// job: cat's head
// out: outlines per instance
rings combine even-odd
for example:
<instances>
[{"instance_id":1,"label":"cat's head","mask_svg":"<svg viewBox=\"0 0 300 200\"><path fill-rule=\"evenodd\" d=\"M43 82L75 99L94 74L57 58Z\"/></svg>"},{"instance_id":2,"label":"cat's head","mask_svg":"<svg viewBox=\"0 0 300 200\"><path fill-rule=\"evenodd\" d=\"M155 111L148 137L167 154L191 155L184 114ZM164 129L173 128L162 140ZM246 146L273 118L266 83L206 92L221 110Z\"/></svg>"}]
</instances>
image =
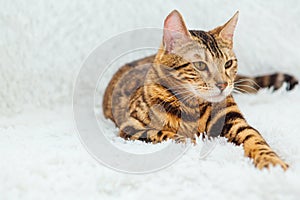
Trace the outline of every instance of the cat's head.
<instances>
[{"instance_id":1,"label":"cat's head","mask_svg":"<svg viewBox=\"0 0 300 200\"><path fill-rule=\"evenodd\" d=\"M221 101L232 92L234 85L234 81L237 71L237 60L233 50L233 35L238 19L238 12L225 24L210 31L189 31L186 26L182 17L178 11L174 10L167 17L164 22L163 44L156 57L156 62L164 66L169 69L168 80L174 84L175 89L177 84L179 88L184 88L199 97L211 102L217 102Z\"/></svg>"}]
</instances>

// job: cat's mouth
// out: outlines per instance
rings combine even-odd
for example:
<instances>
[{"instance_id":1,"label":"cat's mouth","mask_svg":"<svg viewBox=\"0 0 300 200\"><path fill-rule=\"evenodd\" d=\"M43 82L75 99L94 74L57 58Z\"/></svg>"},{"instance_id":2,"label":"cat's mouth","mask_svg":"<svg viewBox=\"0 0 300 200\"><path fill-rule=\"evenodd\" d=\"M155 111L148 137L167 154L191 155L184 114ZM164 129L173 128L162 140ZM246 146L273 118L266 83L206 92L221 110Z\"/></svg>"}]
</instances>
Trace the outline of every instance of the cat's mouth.
<instances>
[{"instance_id":1,"label":"cat's mouth","mask_svg":"<svg viewBox=\"0 0 300 200\"><path fill-rule=\"evenodd\" d=\"M218 90L220 89L215 88L207 90L208 89L203 90L194 88L195 87L189 87L189 91L195 94L195 96L199 97L207 101L212 102L218 102L222 101L229 95L230 95L233 89L233 87L232 86L228 86L222 91Z\"/></svg>"},{"instance_id":2,"label":"cat's mouth","mask_svg":"<svg viewBox=\"0 0 300 200\"><path fill-rule=\"evenodd\" d=\"M220 102L224 100L231 92L232 90L230 88L226 88L226 89L222 91L223 92L217 91L217 92L213 90L213 91L210 92L206 91L205 92L197 91L195 94L199 97L206 100L206 101L213 102Z\"/></svg>"}]
</instances>

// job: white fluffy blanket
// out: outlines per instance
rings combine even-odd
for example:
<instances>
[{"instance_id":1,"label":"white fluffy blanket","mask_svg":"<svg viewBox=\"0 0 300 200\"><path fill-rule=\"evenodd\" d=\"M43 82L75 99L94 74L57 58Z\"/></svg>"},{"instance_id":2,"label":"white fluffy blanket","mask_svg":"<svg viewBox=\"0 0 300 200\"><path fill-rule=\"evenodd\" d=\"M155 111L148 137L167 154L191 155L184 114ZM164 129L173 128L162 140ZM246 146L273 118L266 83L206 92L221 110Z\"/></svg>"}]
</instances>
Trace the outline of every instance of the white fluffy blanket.
<instances>
[{"instance_id":1,"label":"white fluffy blanket","mask_svg":"<svg viewBox=\"0 0 300 200\"><path fill-rule=\"evenodd\" d=\"M201 145L190 148L183 157L169 167L155 173L143 175L134 175L119 173L98 164L82 146L75 130L71 108L73 83L84 59L95 46L120 32L145 27L162 27L164 17L173 9L178 9L184 15L188 27L207 30L223 23L232 16L236 10L240 10L240 18L235 37L235 48L239 61L241 72L252 75L280 71L291 73L300 78L299 58L300 48L300 5L299 1L265 1L255 0L251 1L227 2L216 0L163 1L159 0L148 1L132 0L123 1L113 0L107 1L103 0L83 1L78 0L36 1L19 1L15 0L0 2L0 123L0 200L39 199L120 199L124 200L147 199L297 199L300 195L300 137L299 133L300 93L299 88L289 93L282 90L274 93L265 90L256 95L241 95L236 98L249 123L261 131L268 142L290 165L290 169L284 173L279 167L261 171L256 169L248 158L243 157L243 149L216 139L216 147L205 160L198 159ZM128 148L135 148L135 145L146 145L127 143ZM107 131L116 131L111 126Z\"/></svg>"}]
</instances>

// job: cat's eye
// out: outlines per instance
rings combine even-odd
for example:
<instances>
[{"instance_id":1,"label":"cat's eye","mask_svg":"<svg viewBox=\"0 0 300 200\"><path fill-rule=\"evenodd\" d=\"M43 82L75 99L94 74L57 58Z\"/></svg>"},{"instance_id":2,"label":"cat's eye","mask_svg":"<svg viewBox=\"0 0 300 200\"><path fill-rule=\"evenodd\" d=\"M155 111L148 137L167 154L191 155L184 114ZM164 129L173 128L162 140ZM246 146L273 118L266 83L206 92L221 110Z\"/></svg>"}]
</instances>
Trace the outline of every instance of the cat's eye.
<instances>
[{"instance_id":1,"label":"cat's eye","mask_svg":"<svg viewBox=\"0 0 300 200\"><path fill-rule=\"evenodd\" d=\"M193 64L197 70L202 71L208 70L208 67L206 63L201 61L197 61L199 62L193 62Z\"/></svg>"},{"instance_id":2,"label":"cat's eye","mask_svg":"<svg viewBox=\"0 0 300 200\"><path fill-rule=\"evenodd\" d=\"M226 62L225 65L225 69L227 69L231 67L233 63L233 62L234 61L230 60Z\"/></svg>"}]
</instances>

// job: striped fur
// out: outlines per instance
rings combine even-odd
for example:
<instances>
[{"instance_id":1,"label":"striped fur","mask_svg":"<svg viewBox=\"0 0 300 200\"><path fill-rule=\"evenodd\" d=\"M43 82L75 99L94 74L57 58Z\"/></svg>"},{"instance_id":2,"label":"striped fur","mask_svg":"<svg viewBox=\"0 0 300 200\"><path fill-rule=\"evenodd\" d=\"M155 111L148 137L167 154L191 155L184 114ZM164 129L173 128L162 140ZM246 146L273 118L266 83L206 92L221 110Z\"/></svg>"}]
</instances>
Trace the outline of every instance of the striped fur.
<instances>
[{"instance_id":1,"label":"striped fur","mask_svg":"<svg viewBox=\"0 0 300 200\"><path fill-rule=\"evenodd\" d=\"M250 77L239 75L236 78L236 82L238 87L239 92L246 93L257 93L257 91L263 88L271 88L275 91L282 87L285 82L286 84L286 90L288 91L294 89L298 82L297 78L288 74L282 73L273 73L273 74L254 77Z\"/></svg>"},{"instance_id":2,"label":"striped fur","mask_svg":"<svg viewBox=\"0 0 300 200\"><path fill-rule=\"evenodd\" d=\"M157 54L133 62L125 65L114 75L106 89L103 104L104 117L111 119L120 129L119 135L125 139L142 141L155 143L170 139L180 142L184 142L189 139L194 142L196 137L204 133L211 137L219 136L226 137L228 141L244 147L245 155L253 159L254 164L260 169L267 168L271 165L280 165L283 169L287 169L288 165L278 157L256 129L249 125L240 111L231 94L236 82L243 82L243 87L241 91L247 92L251 88L268 87L272 86L276 89L281 86L283 82L289 83L291 89L297 84L297 80L291 76L279 73L274 75L251 78L243 76L236 76L237 68L237 60L232 50L231 34L226 32L231 30L237 19L236 15L224 25L208 32L200 31L184 31L185 25L181 16L177 11L173 11L166 19L165 26L175 22L180 24L179 29L188 39L176 47L176 43L168 44L163 44ZM164 42L173 42L172 34L170 38L164 38Z\"/></svg>"}]
</instances>

